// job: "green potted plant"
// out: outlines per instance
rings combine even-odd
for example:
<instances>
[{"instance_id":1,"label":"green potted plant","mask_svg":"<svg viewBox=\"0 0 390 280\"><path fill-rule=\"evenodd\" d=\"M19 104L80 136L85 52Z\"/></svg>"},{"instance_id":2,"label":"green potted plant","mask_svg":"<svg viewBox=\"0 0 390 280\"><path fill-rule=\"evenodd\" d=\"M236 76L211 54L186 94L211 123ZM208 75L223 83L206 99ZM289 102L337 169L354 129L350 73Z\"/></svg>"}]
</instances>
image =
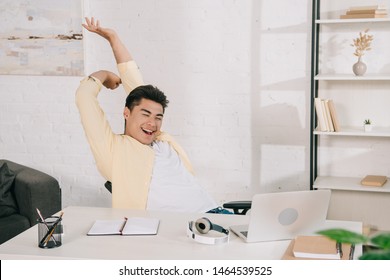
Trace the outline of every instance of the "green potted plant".
<instances>
[{"instance_id":1,"label":"green potted plant","mask_svg":"<svg viewBox=\"0 0 390 280\"><path fill-rule=\"evenodd\" d=\"M390 260L390 232L380 233L371 237L367 237L367 236L342 229L331 229L327 230L319 231L318 234L326 236L331 239L341 243L350 244L354 246L357 244L361 244L366 245L366 247L371 249L364 250L362 255L358 257L361 260Z\"/></svg>"},{"instance_id":2,"label":"green potted plant","mask_svg":"<svg viewBox=\"0 0 390 280\"><path fill-rule=\"evenodd\" d=\"M371 131L372 129L372 123L370 119L365 119L364 122L364 131L367 132Z\"/></svg>"}]
</instances>

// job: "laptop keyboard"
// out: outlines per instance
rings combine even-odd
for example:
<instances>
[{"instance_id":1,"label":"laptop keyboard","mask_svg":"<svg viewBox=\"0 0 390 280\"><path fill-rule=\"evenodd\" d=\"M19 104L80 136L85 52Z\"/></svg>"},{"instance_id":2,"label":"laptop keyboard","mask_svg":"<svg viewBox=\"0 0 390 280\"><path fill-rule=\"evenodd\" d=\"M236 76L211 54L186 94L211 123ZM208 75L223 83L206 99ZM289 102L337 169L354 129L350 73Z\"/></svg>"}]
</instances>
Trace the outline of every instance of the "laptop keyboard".
<instances>
[{"instance_id":1,"label":"laptop keyboard","mask_svg":"<svg viewBox=\"0 0 390 280\"><path fill-rule=\"evenodd\" d=\"M241 231L241 235L242 234L246 237L247 237L248 231Z\"/></svg>"}]
</instances>

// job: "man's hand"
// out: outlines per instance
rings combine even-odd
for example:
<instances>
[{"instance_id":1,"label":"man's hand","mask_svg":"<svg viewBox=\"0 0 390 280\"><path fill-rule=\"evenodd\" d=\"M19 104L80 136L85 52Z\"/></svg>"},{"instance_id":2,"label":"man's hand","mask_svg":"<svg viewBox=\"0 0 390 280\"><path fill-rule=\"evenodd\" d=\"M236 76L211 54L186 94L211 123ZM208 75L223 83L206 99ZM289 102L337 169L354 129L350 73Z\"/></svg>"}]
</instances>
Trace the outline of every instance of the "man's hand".
<instances>
[{"instance_id":1,"label":"man's hand","mask_svg":"<svg viewBox=\"0 0 390 280\"><path fill-rule=\"evenodd\" d=\"M91 32L99 35L106 39L110 44L114 54L117 64L127 62L132 60L132 56L122 42L117 34L113 29L105 28L101 27L99 20L95 20L92 16L90 20L87 16L86 19L85 17L86 23L81 25L86 29Z\"/></svg>"},{"instance_id":2,"label":"man's hand","mask_svg":"<svg viewBox=\"0 0 390 280\"><path fill-rule=\"evenodd\" d=\"M87 16L86 19L85 17L86 23L82 24L83 27L89 31L93 33L95 33L101 36L106 39L111 43L111 41L115 39L117 36L116 32L113 30L108 28L104 28L100 26L100 24L99 20L94 21L96 20L92 16L90 20Z\"/></svg>"},{"instance_id":3,"label":"man's hand","mask_svg":"<svg viewBox=\"0 0 390 280\"><path fill-rule=\"evenodd\" d=\"M95 72L90 75L91 76L100 80L105 87L109 89L115 89L121 84L121 80L119 76L112 72L105 70L101 70L96 72Z\"/></svg>"}]
</instances>

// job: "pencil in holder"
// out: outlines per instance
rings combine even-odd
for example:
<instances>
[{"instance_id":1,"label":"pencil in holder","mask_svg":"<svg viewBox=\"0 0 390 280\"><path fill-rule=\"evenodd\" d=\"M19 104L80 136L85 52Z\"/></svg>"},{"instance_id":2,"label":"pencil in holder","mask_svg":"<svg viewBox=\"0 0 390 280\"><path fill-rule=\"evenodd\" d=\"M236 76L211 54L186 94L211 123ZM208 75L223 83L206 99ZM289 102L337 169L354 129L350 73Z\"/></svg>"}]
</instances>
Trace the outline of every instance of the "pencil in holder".
<instances>
[{"instance_id":1,"label":"pencil in holder","mask_svg":"<svg viewBox=\"0 0 390 280\"><path fill-rule=\"evenodd\" d=\"M62 223L61 225L62 218L57 216L51 216L49 217L44 219L43 221L39 219L38 222L38 246L41 248L54 248L58 247L62 245L62 236L63 232Z\"/></svg>"}]
</instances>

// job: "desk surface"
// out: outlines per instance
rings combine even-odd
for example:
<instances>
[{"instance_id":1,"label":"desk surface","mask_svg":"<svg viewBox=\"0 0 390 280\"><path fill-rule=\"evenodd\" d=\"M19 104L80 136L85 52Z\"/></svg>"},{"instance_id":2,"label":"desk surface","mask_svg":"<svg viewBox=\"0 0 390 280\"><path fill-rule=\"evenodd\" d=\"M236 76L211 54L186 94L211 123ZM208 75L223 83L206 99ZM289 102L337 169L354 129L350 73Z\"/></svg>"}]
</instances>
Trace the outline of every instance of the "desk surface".
<instances>
[{"instance_id":1,"label":"desk surface","mask_svg":"<svg viewBox=\"0 0 390 280\"><path fill-rule=\"evenodd\" d=\"M246 243L231 232L229 243L217 245L206 245L198 243L187 237L186 232L188 221L195 220L203 216L207 217L213 222L226 228L230 226L248 223L248 216L211 214L167 213L106 208L84 207L68 207L63 210L64 214L62 223L64 228L63 243L61 247L50 249L42 249L38 247L38 239L37 226L32 227L14 238L0 245L0 259L118 259L135 259L140 260L155 259L178 260L182 259L187 260L193 259L198 260L216 259L220 260L239 259L256 259L277 260L281 259L291 240L254 243ZM156 217L160 219L159 233L155 236L122 236L118 235L108 236L90 236L86 235L95 220L104 219L121 219L125 217ZM358 232L362 232L362 224L358 222L334 221L327 221L329 227L341 227ZM361 246L356 251L355 257L361 255Z\"/></svg>"}]
</instances>

